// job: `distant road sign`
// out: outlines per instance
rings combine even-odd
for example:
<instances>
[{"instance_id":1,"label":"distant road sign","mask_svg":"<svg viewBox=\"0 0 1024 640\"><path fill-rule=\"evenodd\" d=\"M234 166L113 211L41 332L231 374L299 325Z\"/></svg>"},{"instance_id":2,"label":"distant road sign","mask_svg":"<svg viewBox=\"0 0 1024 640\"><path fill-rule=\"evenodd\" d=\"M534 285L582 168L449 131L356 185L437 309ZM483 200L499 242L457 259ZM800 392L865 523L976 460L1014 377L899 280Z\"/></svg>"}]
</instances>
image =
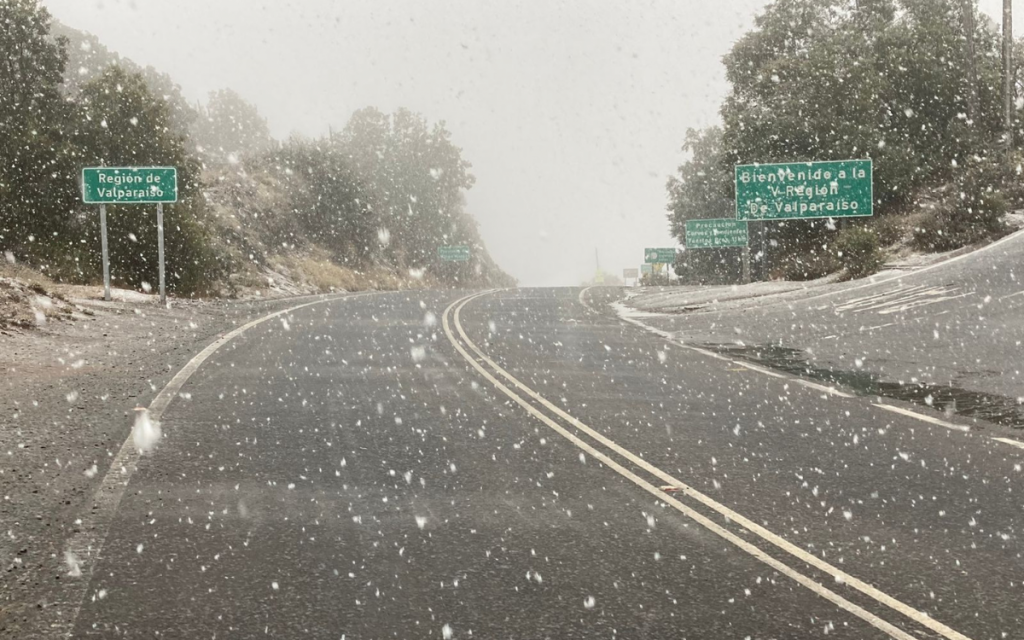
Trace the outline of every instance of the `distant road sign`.
<instances>
[{"instance_id":1,"label":"distant road sign","mask_svg":"<svg viewBox=\"0 0 1024 640\"><path fill-rule=\"evenodd\" d=\"M873 211L872 160L833 161L748 165L736 165L735 170L737 220L771 220L871 216Z\"/></svg>"},{"instance_id":2,"label":"distant road sign","mask_svg":"<svg viewBox=\"0 0 1024 640\"><path fill-rule=\"evenodd\" d=\"M438 247L438 255L442 261L455 262L467 262L470 258L470 248L465 245L447 245Z\"/></svg>"},{"instance_id":3,"label":"distant road sign","mask_svg":"<svg viewBox=\"0 0 1024 640\"><path fill-rule=\"evenodd\" d=\"M644 251L644 261L648 263L674 264L676 252L674 248L646 248Z\"/></svg>"},{"instance_id":4,"label":"distant road sign","mask_svg":"<svg viewBox=\"0 0 1024 640\"><path fill-rule=\"evenodd\" d=\"M633 279L637 278L639 274L638 269L634 268L624 268L623 271L623 279Z\"/></svg>"},{"instance_id":5,"label":"distant road sign","mask_svg":"<svg viewBox=\"0 0 1024 640\"><path fill-rule=\"evenodd\" d=\"M691 249L731 247L742 247L748 245L748 226L746 221L727 219L697 219L686 221L685 230L686 248Z\"/></svg>"},{"instance_id":6,"label":"distant road sign","mask_svg":"<svg viewBox=\"0 0 1024 640\"><path fill-rule=\"evenodd\" d=\"M82 169L82 188L83 202L89 204L134 203L177 203L177 173L175 167L95 167Z\"/></svg>"},{"instance_id":7,"label":"distant road sign","mask_svg":"<svg viewBox=\"0 0 1024 640\"><path fill-rule=\"evenodd\" d=\"M642 264L640 268L642 274L653 274L653 265L651 264Z\"/></svg>"}]
</instances>

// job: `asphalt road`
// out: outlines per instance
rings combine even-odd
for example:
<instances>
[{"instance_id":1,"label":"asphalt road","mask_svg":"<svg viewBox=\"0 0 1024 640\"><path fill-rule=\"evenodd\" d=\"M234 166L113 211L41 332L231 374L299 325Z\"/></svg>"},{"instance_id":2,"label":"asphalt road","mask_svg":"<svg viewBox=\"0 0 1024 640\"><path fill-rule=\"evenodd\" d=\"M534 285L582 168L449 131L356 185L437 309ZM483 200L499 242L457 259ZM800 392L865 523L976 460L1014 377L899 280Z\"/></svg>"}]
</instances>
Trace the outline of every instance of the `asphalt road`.
<instances>
[{"instance_id":1,"label":"asphalt road","mask_svg":"<svg viewBox=\"0 0 1024 640\"><path fill-rule=\"evenodd\" d=\"M73 637L322 638L1014 638L1024 630L1021 479L1024 451L972 432L958 432L879 409L867 397L839 397L676 346L619 320L604 304L618 293L597 291L584 305L578 289L526 290L473 294L453 292L379 294L320 303L255 326L218 350L191 376L162 417L163 441L134 468L111 470L129 479L95 561L68 582L69 593L81 590L81 608L67 607L64 618Z\"/></svg>"},{"instance_id":2,"label":"asphalt road","mask_svg":"<svg viewBox=\"0 0 1024 640\"><path fill-rule=\"evenodd\" d=\"M812 290L718 305L706 305L692 313L645 318L645 322L677 334L683 341L717 348L794 369L806 367L810 374L871 392L893 391L893 395L922 400L930 395L936 408L958 412L965 418L979 417L1024 429L1024 233L1018 233L1000 243L927 269L873 284L855 281L827 289L824 296ZM917 392L919 385L935 387Z\"/></svg>"}]
</instances>

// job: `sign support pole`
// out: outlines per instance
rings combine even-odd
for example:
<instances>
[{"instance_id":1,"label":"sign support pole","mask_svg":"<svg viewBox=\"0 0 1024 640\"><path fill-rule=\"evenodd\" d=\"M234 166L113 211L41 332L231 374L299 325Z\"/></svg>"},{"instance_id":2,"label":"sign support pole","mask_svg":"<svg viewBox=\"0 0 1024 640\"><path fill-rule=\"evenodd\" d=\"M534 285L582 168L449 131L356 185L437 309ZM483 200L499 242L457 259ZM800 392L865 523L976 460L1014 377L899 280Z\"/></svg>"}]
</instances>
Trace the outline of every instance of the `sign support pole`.
<instances>
[{"instance_id":1,"label":"sign support pole","mask_svg":"<svg viewBox=\"0 0 1024 640\"><path fill-rule=\"evenodd\" d=\"M104 301L111 301L109 260L107 236L106 209L105 204L99 204L101 242L102 266L104 285Z\"/></svg>"},{"instance_id":2,"label":"sign support pole","mask_svg":"<svg viewBox=\"0 0 1024 640\"><path fill-rule=\"evenodd\" d=\"M158 246L159 276L159 287L160 301L162 304L166 303L165 276L164 243L163 209L161 203L157 203L157 224Z\"/></svg>"},{"instance_id":3,"label":"sign support pole","mask_svg":"<svg viewBox=\"0 0 1024 640\"><path fill-rule=\"evenodd\" d=\"M742 247L742 280L743 284L750 284L750 252L749 245Z\"/></svg>"},{"instance_id":4,"label":"sign support pole","mask_svg":"<svg viewBox=\"0 0 1024 640\"><path fill-rule=\"evenodd\" d=\"M761 273L762 271L762 281L769 281L768 262L768 250L767 235L766 231L767 227L767 220L761 220L761 240L762 254L761 258L762 266Z\"/></svg>"}]
</instances>

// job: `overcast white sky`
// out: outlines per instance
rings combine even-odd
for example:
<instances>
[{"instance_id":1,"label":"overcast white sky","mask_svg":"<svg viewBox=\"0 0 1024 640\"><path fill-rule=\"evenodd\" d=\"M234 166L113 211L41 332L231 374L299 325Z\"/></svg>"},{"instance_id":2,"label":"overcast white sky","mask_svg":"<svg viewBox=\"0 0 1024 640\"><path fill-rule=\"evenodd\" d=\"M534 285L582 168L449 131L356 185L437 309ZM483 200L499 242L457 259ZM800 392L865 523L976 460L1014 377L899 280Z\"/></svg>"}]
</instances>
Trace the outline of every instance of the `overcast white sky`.
<instances>
[{"instance_id":1,"label":"overcast white sky","mask_svg":"<svg viewBox=\"0 0 1024 640\"><path fill-rule=\"evenodd\" d=\"M665 181L682 159L680 148L686 128L712 125L727 88L720 59L753 22L766 0L524 0L342 0L43 0L55 17L72 27L91 32L113 51L172 75L189 99L204 100L209 91L229 86L258 106L279 139L295 131L314 136L344 125L352 111L370 105L388 111L404 106L432 120L446 120L478 180L467 201L493 257L525 286L575 284L593 275L595 248L606 271L638 266L644 246L674 246L667 227ZM1002 0L982 0L982 9L998 18ZM1024 25L1023 0L1013 1L1018 24Z\"/></svg>"}]
</instances>

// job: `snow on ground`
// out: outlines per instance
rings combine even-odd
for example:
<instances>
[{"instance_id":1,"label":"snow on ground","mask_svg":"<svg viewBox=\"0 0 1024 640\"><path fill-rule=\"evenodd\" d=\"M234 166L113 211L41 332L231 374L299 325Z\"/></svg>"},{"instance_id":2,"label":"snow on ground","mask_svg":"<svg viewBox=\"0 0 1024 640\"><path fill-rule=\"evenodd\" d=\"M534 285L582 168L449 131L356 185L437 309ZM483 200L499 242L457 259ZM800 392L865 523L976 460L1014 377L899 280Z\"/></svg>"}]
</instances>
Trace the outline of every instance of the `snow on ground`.
<instances>
[{"instance_id":1,"label":"snow on ground","mask_svg":"<svg viewBox=\"0 0 1024 640\"><path fill-rule=\"evenodd\" d=\"M637 310L661 313L685 313L735 300L744 300L757 297L783 294L795 291L802 292L829 282L834 282L835 277L807 282L772 281L751 283L746 285L720 285L664 287L644 287L637 294L628 298L628 304Z\"/></svg>"},{"instance_id":2,"label":"snow on ground","mask_svg":"<svg viewBox=\"0 0 1024 640\"><path fill-rule=\"evenodd\" d=\"M0 329L11 327L26 328L44 325L50 320L70 317L72 312L70 305L60 297L53 294L42 287L17 278L0 276Z\"/></svg>"},{"instance_id":3,"label":"snow on ground","mask_svg":"<svg viewBox=\"0 0 1024 640\"><path fill-rule=\"evenodd\" d=\"M111 287L111 302L142 304L159 304L159 293L145 293L137 291ZM69 300L81 304L98 305L103 302L103 286L75 286L67 288L70 290L66 294Z\"/></svg>"},{"instance_id":4,"label":"snow on ground","mask_svg":"<svg viewBox=\"0 0 1024 640\"><path fill-rule=\"evenodd\" d=\"M779 280L738 285L681 286L675 287L646 287L632 291L626 296L625 303L634 310L658 314L677 314L710 311L719 311L748 306L751 299L764 298L763 302L770 303L825 293L850 286L893 279L912 271L933 265L981 248L986 245L975 245L940 253L927 253L916 250L906 245L892 255L882 271L866 278L855 281L838 282L839 274L833 274L817 280L799 282ZM1024 228L1024 211L1016 211L1005 216L1006 225L1016 230Z\"/></svg>"}]
</instances>

